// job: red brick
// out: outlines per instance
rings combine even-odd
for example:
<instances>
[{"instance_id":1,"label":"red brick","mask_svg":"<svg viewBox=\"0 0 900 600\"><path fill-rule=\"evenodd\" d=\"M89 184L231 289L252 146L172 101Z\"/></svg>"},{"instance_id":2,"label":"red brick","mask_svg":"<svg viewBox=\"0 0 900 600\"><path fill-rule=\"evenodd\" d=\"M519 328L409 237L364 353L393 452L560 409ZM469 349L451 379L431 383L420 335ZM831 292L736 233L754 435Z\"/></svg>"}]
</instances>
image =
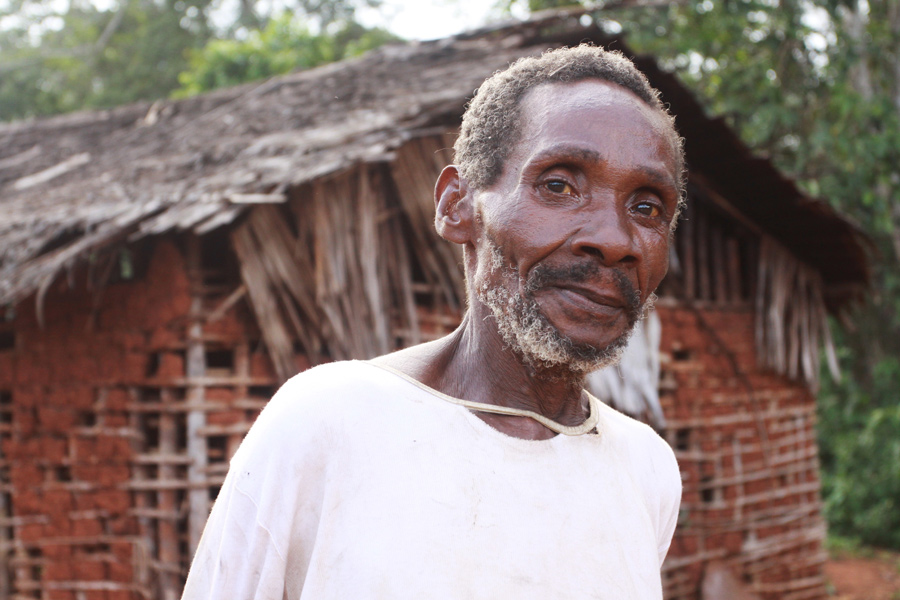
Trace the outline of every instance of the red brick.
<instances>
[{"instance_id":1,"label":"red brick","mask_svg":"<svg viewBox=\"0 0 900 600\"><path fill-rule=\"evenodd\" d=\"M45 537L67 537L71 536L72 524L68 516L68 510L56 510L52 507L48 507L47 512L50 519L49 523L45 527Z\"/></svg>"},{"instance_id":2,"label":"red brick","mask_svg":"<svg viewBox=\"0 0 900 600\"><path fill-rule=\"evenodd\" d=\"M103 534L103 527L101 523L98 519L77 519L72 521L72 535L76 537L85 537L98 536Z\"/></svg>"},{"instance_id":3,"label":"red brick","mask_svg":"<svg viewBox=\"0 0 900 600\"><path fill-rule=\"evenodd\" d=\"M741 552L743 545L743 534L740 532L729 532L725 534L724 544L727 550L731 553L736 555Z\"/></svg>"},{"instance_id":4,"label":"red brick","mask_svg":"<svg viewBox=\"0 0 900 600\"><path fill-rule=\"evenodd\" d=\"M152 331L151 337L146 347L152 349L167 349L177 347L182 343L184 338L183 331L180 329L176 331L167 327L158 327Z\"/></svg>"},{"instance_id":5,"label":"red brick","mask_svg":"<svg viewBox=\"0 0 900 600\"><path fill-rule=\"evenodd\" d=\"M121 490L115 490L110 489L97 492L94 499L96 507L100 509L104 509L114 513L123 513L131 506L130 497L127 491Z\"/></svg>"},{"instance_id":6,"label":"red brick","mask_svg":"<svg viewBox=\"0 0 900 600\"><path fill-rule=\"evenodd\" d=\"M115 518L107 519L107 525L111 533L115 535L128 535L136 533L138 529L136 519L129 517L119 517Z\"/></svg>"},{"instance_id":7,"label":"red brick","mask_svg":"<svg viewBox=\"0 0 900 600\"><path fill-rule=\"evenodd\" d=\"M130 395L126 390L117 388L112 388L105 391L105 405L108 410L125 410L131 399Z\"/></svg>"},{"instance_id":8,"label":"red brick","mask_svg":"<svg viewBox=\"0 0 900 600\"><path fill-rule=\"evenodd\" d=\"M26 544L39 541L44 537L44 525L37 523L28 523L16 529L16 539Z\"/></svg>"},{"instance_id":9,"label":"red brick","mask_svg":"<svg viewBox=\"0 0 900 600\"><path fill-rule=\"evenodd\" d=\"M142 352L130 352L122 357L116 364L111 365L110 378L119 378L127 380L136 380L141 379L146 376L149 360L148 356Z\"/></svg>"},{"instance_id":10,"label":"red brick","mask_svg":"<svg viewBox=\"0 0 900 600\"><path fill-rule=\"evenodd\" d=\"M161 353L157 373L157 377L165 379L170 379L181 378L185 376L184 361L181 355L174 353Z\"/></svg>"},{"instance_id":11,"label":"red brick","mask_svg":"<svg viewBox=\"0 0 900 600\"><path fill-rule=\"evenodd\" d=\"M96 464L90 464L76 463L71 466L71 472L73 479L77 481L95 483L99 478L99 473L102 467Z\"/></svg>"},{"instance_id":12,"label":"red brick","mask_svg":"<svg viewBox=\"0 0 900 600\"><path fill-rule=\"evenodd\" d=\"M250 357L250 371L252 376L259 377L274 377L274 370L271 362L267 354L259 353L253 353Z\"/></svg>"},{"instance_id":13,"label":"red brick","mask_svg":"<svg viewBox=\"0 0 900 600\"><path fill-rule=\"evenodd\" d=\"M42 548L42 552L44 557L49 560L64 561L70 560L71 554L71 546L64 544L45 544Z\"/></svg>"},{"instance_id":14,"label":"red brick","mask_svg":"<svg viewBox=\"0 0 900 600\"><path fill-rule=\"evenodd\" d=\"M64 396L66 406L75 410L89 410L94 408L95 398L95 393L93 387L84 385L79 386L72 386L67 389ZM93 368L88 375L93 375Z\"/></svg>"},{"instance_id":15,"label":"red brick","mask_svg":"<svg viewBox=\"0 0 900 600\"><path fill-rule=\"evenodd\" d=\"M131 582L134 575L133 569L130 563L124 562L114 561L107 564L109 580L119 582Z\"/></svg>"},{"instance_id":16,"label":"red brick","mask_svg":"<svg viewBox=\"0 0 900 600\"><path fill-rule=\"evenodd\" d=\"M97 456L96 439L92 437L79 437L75 439L72 459L84 464L95 464L97 461Z\"/></svg>"},{"instance_id":17,"label":"red brick","mask_svg":"<svg viewBox=\"0 0 900 600\"><path fill-rule=\"evenodd\" d=\"M217 387L213 387L205 390L205 399L208 401L216 402L224 404L230 403L235 396L235 392L231 388Z\"/></svg>"},{"instance_id":18,"label":"red brick","mask_svg":"<svg viewBox=\"0 0 900 600\"><path fill-rule=\"evenodd\" d=\"M34 436L38 428L37 423L37 418L34 412L25 408L17 405L13 418L19 433L24 436Z\"/></svg>"},{"instance_id":19,"label":"red brick","mask_svg":"<svg viewBox=\"0 0 900 600\"><path fill-rule=\"evenodd\" d=\"M106 579L106 567L103 562L94 560L80 560L74 563L75 579L82 581L101 581Z\"/></svg>"},{"instance_id":20,"label":"red brick","mask_svg":"<svg viewBox=\"0 0 900 600\"><path fill-rule=\"evenodd\" d=\"M75 510L81 511L88 510L92 510L97 508L97 497L100 492L80 492L74 495L75 505Z\"/></svg>"},{"instance_id":21,"label":"red brick","mask_svg":"<svg viewBox=\"0 0 900 600\"><path fill-rule=\"evenodd\" d=\"M17 362L16 375L16 384L20 386L32 384L42 384L50 380L50 371L48 367L40 362L37 357L31 357L30 360L21 360Z\"/></svg>"},{"instance_id":22,"label":"red brick","mask_svg":"<svg viewBox=\"0 0 900 600\"><path fill-rule=\"evenodd\" d=\"M105 487L112 487L117 484L125 482L130 479L130 469L126 466L113 464L101 466L99 470L99 476L97 480L98 484Z\"/></svg>"},{"instance_id":23,"label":"red brick","mask_svg":"<svg viewBox=\"0 0 900 600\"><path fill-rule=\"evenodd\" d=\"M103 424L108 427L124 427L128 425L129 421L127 415L120 413L116 413L112 414L108 413L103 417Z\"/></svg>"},{"instance_id":24,"label":"red brick","mask_svg":"<svg viewBox=\"0 0 900 600\"><path fill-rule=\"evenodd\" d=\"M69 382L73 381L86 383L92 380L96 375L96 360L91 351L81 353L75 353L67 352L65 357L61 357L56 361L58 372L55 379Z\"/></svg>"},{"instance_id":25,"label":"red brick","mask_svg":"<svg viewBox=\"0 0 900 600\"><path fill-rule=\"evenodd\" d=\"M41 485L43 483L44 477L42 470L35 465L31 464L14 464L10 471L10 480L13 486L21 493L28 488ZM25 458L15 453L9 452L9 457ZM16 505L18 506L21 501L21 497L16 497Z\"/></svg>"},{"instance_id":26,"label":"red brick","mask_svg":"<svg viewBox=\"0 0 900 600\"><path fill-rule=\"evenodd\" d=\"M146 336L142 333L135 331L120 331L115 331L117 345L126 350L135 349L145 349L147 341Z\"/></svg>"},{"instance_id":27,"label":"red brick","mask_svg":"<svg viewBox=\"0 0 900 600\"><path fill-rule=\"evenodd\" d=\"M14 380L14 367L13 354L5 352L0 355L0 385L7 387L11 385Z\"/></svg>"},{"instance_id":28,"label":"red brick","mask_svg":"<svg viewBox=\"0 0 900 600\"><path fill-rule=\"evenodd\" d=\"M58 463L61 463L68 453L68 443L66 439L55 437L44 437L41 441L41 452L40 457L42 459Z\"/></svg>"},{"instance_id":29,"label":"red brick","mask_svg":"<svg viewBox=\"0 0 900 600\"><path fill-rule=\"evenodd\" d=\"M129 440L118 436L99 436L96 441L95 454L103 459L112 459L118 462L127 461L131 454L131 444Z\"/></svg>"},{"instance_id":30,"label":"red brick","mask_svg":"<svg viewBox=\"0 0 900 600\"><path fill-rule=\"evenodd\" d=\"M121 563L129 563L132 558L134 549L132 543L125 541L117 541L110 544L112 553L117 561Z\"/></svg>"},{"instance_id":31,"label":"red brick","mask_svg":"<svg viewBox=\"0 0 900 600\"><path fill-rule=\"evenodd\" d=\"M48 512L53 512L58 514L64 512L69 512L74 508L74 504L72 494L65 490L51 490L44 491L44 500L47 504L47 508Z\"/></svg>"},{"instance_id":32,"label":"red brick","mask_svg":"<svg viewBox=\"0 0 900 600\"><path fill-rule=\"evenodd\" d=\"M43 566L42 578L51 581L64 581L74 579L72 566L69 562L49 561Z\"/></svg>"},{"instance_id":33,"label":"red brick","mask_svg":"<svg viewBox=\"0 0 900 600\"><path fill-rule=\"evenodd\" d=\"M228 411L220 411L208 413L207 420L210 425L230 425L240 423L245 420L244 412L239 410L232 410Z\"/></svg>"},{"instance_id":34,"label":"red brick","mask_svg":"<svg viewBox=\"0 0 900 600\"><path fill-rule=\"evenodd\" d=\"M15 508L17 515L31 515L44 514L45 507L43 498L39 488L31 487L18 487L14 490L15 496Z\"/></svg>"}]
</instances>

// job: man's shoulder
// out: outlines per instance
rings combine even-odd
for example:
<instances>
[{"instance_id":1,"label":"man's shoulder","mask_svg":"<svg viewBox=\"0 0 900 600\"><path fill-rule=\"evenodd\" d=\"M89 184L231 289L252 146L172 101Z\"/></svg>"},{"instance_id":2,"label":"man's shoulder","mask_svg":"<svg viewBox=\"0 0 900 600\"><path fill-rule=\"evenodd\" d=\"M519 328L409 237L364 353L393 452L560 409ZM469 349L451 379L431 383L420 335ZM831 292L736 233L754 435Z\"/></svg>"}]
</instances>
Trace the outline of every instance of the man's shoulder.
<instances>
[{"instance_id":1,"label":"man's shoulder","mask_svg":"<svg viewBox=\"0 0 900 600\"><path fill-rule=\"evenodd\" d=\"M605 404L601 403L601 435L606 435L610 442L618 447L619 451L629 456L634 463L646 463L648 467L655 471L661 469L677 472L678 468L674 453L668 442L656 431L650 426L612 408Z\"/></svg>"},{"instance_id":2,"label":"man's shoulder","mask_svg":"<svg viewBox=\"0 0 900 600\"><path fill-rule=\"evenodd\" d=\"M655 430L648 425L610 406L602 401L598 402L601 412L600 420L606 427L610 428L622 437L630 439L636 437L640 439L658 439L663 441Z\"/></svg>"},{"instance_id":3,"label":"man's shoulder","mask_svg":"<svg viewBox=\"0 0 900 600\"><path fill-rule=\"evenodd\" d=\"M283 385L266 405L241 446L266 453L267 449L278 448L280 452L305 448L317 448L317 452L340 446L352 439L359 440L366 439L380 429L380 422L395 419L398 413L408 412L402 380L381 369L363 361L343 361L316 366L294 376Z\"/></svg>"},{"instance_id":4,"label":"man's shoulder","mask_svg":"<svg viewBox=\"0 0 900 600\"><path fill-rule=\"evenodd\" d=\"M363 387L382 378L380 369L368 362L355 360L348 360L325 363L308 369L293 376L283 385L278 394L289 393L302 395L317 392L352 390L358 387Z\"/></svg>"},{"instance_id":5,"label":"man's shoulder","mask_svg":"<svg viewBox=\"0 0 900 600\"><path fill-rule=\"evenodd\" d=\"M342 411L351 406L358 409L371 405L373 400L396 397L396 388L403 382L382 369L364 361L341 361L319 365L294 376L285 383L272 398L267 409L272 408L282 411L303 413L307 415L328 413L335 410Z\"/></svg>"}]
</instances>

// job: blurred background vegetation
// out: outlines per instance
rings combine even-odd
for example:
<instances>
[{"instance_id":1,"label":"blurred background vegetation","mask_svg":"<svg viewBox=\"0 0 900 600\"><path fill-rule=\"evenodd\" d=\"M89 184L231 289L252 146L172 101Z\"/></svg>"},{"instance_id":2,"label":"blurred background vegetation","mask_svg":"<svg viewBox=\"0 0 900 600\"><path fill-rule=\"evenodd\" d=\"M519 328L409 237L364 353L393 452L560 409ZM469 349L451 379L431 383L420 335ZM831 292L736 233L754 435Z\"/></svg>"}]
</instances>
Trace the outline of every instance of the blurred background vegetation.
<instances>
[{"instance_id":1,"label":"blurred background vegetation","mask_svg":"<svg viewBox=\"0 0 900 600\"><path fill-rule=\"evenodd\" d=\"M900 131L900 2L894 0L610 0L580 3L591 8L594 20L610 33L623 33L634 52L652 54L696 93L711 114L722 115L754 151L769 158L813 196L823 198L860 225L874 241L873 292L845 319L834 323L844 375L840 382L827 382L819 394L819 426L826 514L832 533L869 544L900 549ZM360 23L359 10L378 8L378 0L167 0L0 0L0 120L7 121L168 97L182 97L349 57L398 38L388 30ZM498 15L577 5L579 0L500 0L495 8Z\"/></svg>"}]
</instances>

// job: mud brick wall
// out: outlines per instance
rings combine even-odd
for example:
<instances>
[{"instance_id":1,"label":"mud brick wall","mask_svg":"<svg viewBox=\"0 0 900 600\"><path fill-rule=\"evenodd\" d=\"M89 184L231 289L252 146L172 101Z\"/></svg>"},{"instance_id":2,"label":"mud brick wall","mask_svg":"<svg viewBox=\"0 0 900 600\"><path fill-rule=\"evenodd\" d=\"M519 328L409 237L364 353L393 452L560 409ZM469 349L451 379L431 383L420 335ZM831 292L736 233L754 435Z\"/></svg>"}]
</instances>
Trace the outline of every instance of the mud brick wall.
<instances>
[{"instance_id":1,"label":"mud brick wall","mask_svg":"<svg viewBox=\"0 0 900 600\"><path fill-rule=\"evenodd\" d=\"M49 291L44 302L44 327L39 326L34 299L20 304L14 319L0 328L0 570L0 598L70 600L123 600L178 597L190 554L190 532L204 525L190 522L192 513L205 515L224 475L228 458L277 385L248 313L239 303L210 318L218 300L234 290L226 278L211 276L201 259L191 268L183 243L160 241L152 251L146 272L134 281L110 284L99 295L61 280ZM191 357L198 358L202 373L189 374Z\"/></svg>"},{"instance_id":2,"label":"mud brick wall","mask_svg":"<svg viewBox=\"0 0 900 600\"><path fill-rule=\"evenodd\" d=\"M804 386L759 370L756 366L753 312L748 308L694 310L670 304L659 307L663 334L661 352L661 403L668 422L665 435L675 450L683 476L684 490L679 525L663 571L668 600L698 600L705 563L716 558L726 561L738 575L766 600L808 600L825 598L823 541L825 532L820 496L819 467L815 431L815 399Z\"/></svg>"}]
</instances>

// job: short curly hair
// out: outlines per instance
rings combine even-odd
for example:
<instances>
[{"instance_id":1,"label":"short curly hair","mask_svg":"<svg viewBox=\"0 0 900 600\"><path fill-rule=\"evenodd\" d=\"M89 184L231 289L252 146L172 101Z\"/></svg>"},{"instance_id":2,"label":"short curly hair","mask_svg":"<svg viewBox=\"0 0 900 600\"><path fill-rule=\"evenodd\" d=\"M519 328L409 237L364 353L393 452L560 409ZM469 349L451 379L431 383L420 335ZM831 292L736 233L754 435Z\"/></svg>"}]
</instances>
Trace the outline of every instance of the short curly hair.
<instances>
[{"instance_id":1,"label":"short curly hair","mask_svg":"<svg viewBox=\"0 0 900 600\"><path fill-rule=\"evenodd\" d=\"M521 119L521 103L528 91L544 83L562 83L596 79L619 85L631 91L647 104L667 117L673 144L677 151L679 186L680 196L684 196L684 156L683 141L675 128L673 117L659 99L659 92L650 85L646 77L621 53L586 44L550 50L539 56L520 58L506 69L495 73L482 84L466 108L459 135L454 146L456 161L462 175L475 190L485 189L497 181L511 150L519 140Z\"/></svg>"}]
</instances>

